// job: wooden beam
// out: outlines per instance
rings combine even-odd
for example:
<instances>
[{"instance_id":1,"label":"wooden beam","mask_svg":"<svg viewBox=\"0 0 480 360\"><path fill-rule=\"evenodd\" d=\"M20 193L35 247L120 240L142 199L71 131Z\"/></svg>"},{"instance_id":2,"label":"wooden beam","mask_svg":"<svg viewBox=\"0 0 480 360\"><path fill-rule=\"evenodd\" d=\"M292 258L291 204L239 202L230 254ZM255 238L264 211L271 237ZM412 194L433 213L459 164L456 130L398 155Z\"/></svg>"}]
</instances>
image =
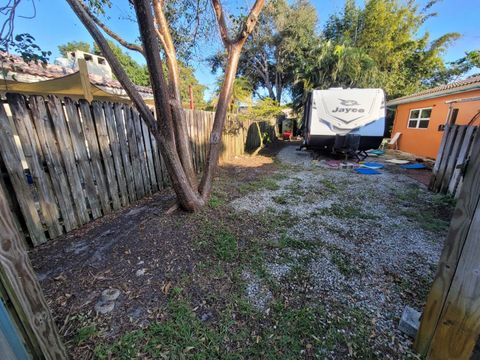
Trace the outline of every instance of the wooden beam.
<instances>
[{"instance_id":1,"label":"wooden beam","mask_svg":"<svg viewBox=\"0 0 480 360\"><path fill-rule=\"evenodd\" d=\"M0 279L24 327L32 342L37 345L45 359L67 359L67 354L59 335L35 273L32 267L22 240L16 227L4 192L0 187Z\"/></svg>"},{"instance_id":2,"label":"wooden beam","mask_svg":"<svg viewBox=\"0 0 480 360\"><path fill-rule=\"evenodd\" d=\"M85 59L78 59L78 63L79 71L81 82L83 93L85 99L90 102L93 100L93 95L91 91L90 81L89 77L87 64Z\"/></svg>"}]
</instances>

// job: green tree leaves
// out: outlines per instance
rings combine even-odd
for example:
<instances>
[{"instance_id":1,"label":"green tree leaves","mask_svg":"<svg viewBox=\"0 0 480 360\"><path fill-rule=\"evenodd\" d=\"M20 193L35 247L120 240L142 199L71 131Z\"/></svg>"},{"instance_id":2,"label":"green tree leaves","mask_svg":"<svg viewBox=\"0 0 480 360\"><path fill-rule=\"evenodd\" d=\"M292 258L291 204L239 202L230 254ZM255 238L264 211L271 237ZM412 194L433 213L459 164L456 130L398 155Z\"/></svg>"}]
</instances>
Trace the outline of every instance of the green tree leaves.
<instances>
[{"instance_id":1,"label":"green tree leaves","mask_svg":"<svg viewBox=\"0 0 480 360\"><path fill-rule=\"evenodd\" d=\"M58 49L60 53L63 57L67 57L69 52L73 52L77 50L80 50L88 53L92 52L92 50L90 44L86 42L80 41L72 41L58 46Z\"/></svg>"}]
</instances>

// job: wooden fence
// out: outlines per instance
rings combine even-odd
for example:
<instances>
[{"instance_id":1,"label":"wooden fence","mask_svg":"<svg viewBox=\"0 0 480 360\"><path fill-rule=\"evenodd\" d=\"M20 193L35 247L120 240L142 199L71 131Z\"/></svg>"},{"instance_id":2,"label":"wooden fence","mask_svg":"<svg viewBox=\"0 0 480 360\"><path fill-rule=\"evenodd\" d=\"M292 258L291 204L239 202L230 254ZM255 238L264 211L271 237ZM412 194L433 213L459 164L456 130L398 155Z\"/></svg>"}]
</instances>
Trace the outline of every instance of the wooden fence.
<instances>
[{"instance_id":1,"label":"wooden fence","mask_svg":"<svg viewBox=\"0 0 480 360\"><path fill-rule=\"evenodd\" d=\"M0 107L0 186L9 195L8 200L18 226L33 245L38 245L100 217L152 194L168 185L169 179L156 141L135 109L125 104L95 101L91 104L84 100L75 101L69 98L61 100L54 96L43 97L39 96L26 97L18 94L7 94L7 100ZM200 172L205 164L210 132L213 122L213 112L185 110L196 170ZM249 121L224 134L221 160L243 154ZM235 117L229 117L229 123L235 123Z\"/></svg>"},{"instance_id":2,"label":"wooden fence","mask_svg":"<svg viewBox=\"0 0 480 360\"><path fill-rule=\"evenodd\" d=\"M480 332L480 201L480 138L478 134L472 139L469 162L465 167L465 176L441 256L439 266L423 312L420 328L415 343L416 350L429 359L478 359L478 355L472 356L473 349L479 340ZM466 138L467 131L473 131L468 129L463 129ZM445 134L447 140L453 135Z\"/></svg>"},{"instance_id":3,"label":"wooden fence","mask_svg":"<svg viewBox=\"0 0 480 360\"><path fill-rule=\"evenodd\" d=\"M448 193L457 197L462 187L464 170L466 162L472 153L472 145L476 137L480 137L479 127L463 125L446 125L440 147L434 167L429 187L434 192Z\"/></svg>"}]
</instances>

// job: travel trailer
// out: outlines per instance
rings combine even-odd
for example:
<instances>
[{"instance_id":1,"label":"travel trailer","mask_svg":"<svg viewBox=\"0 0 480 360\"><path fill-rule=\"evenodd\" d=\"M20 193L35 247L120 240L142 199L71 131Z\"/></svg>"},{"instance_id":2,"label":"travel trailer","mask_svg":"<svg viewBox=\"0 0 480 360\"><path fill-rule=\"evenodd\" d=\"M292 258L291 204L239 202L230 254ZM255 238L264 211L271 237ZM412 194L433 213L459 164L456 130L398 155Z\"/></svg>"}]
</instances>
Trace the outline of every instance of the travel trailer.
<instances>
[{"instance_id":1,"label":"travel trailer","mask_svg":"<svg viewBox=\"0 0 480 360\"><path fill-rule=\"evenodd\" d=\"M327 90L313 90L309 95L304 109L303 126L304 142L302 148L331 151L341 138L360 137L359 150L377 149L381 143L385 130L385 95L382 89L356 89L331 88Z\"/></svg>"}]
</instances>

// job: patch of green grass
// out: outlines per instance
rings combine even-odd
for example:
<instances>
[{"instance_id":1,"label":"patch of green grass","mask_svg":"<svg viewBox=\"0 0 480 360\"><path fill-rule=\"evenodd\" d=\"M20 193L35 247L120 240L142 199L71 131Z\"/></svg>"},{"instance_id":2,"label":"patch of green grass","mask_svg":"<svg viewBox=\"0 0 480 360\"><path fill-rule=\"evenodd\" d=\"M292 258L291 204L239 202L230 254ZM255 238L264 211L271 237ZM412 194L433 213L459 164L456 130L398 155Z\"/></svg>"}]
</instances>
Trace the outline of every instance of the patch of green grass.
<instances>
[{"instance_id":1,"label":"patch of green grass","mask_svg":"<svg viewBox=\"0 0 480 360\"><path fill-rule=\"evenodd\" d=\"M273 305L271 316L275 327L266 327L256 340L243 354L247 358L255 358L270 359L325 358L325 352L347 353L351 351L358 358L371 358L372 355L368 346L371 329L367 316L361 311L347 308L337 313L328 312L321 306L304 306L298 309L293 309L278 303Z\"/></svg>"},{"instance_id":2,"label":"patch of green grass","mask_svg":"<svg viewBox=\"0 0 480 360\"><path fill-rule=\"evenodd\" d=\"M315 247L315 244L311 242L297 239L291 237L284 233L282 233L279 240L278 245L279 248L303 249L311 249Z\"/></svg>"},{"instance_id":3,"label":"patch of green grass","mask_svg":"<svg viewBox=\"0 0 480 360\"><path fill-rule=\"evenodd\" d=\"M237 239L232 233L227 230L224 230L217 233L214 238L214 249L216 256L220 259L224 261L232 261L237 255L238 250Z\"/></svg>"},{"instance_id":4,"label":"patch of green grass","mask_svg":"<svg viewBox=\"0 0 480 360\"><path fill-rule=\"evenodd\" d=\"M287 186L286 188L288 191L288 195L291 196L303 198L307 193L305 189L301 187L298 183L294 183Z\"/></svg>"},{"instance_id":5,"label":"patch of green grass","mask_svg":"<svg viewBox=\"0 0 480 360\"><path fill-rule=\"evenodd\" d=\"M284 205L288 203L287 197L284 195L280 195L278 196L273 196L272 198L275 203L282 205Z\"/></svg>"},{"instance_id":6,"label":"patch of green grass","mask_svg":"<svg viewBox=\"0 0 480 360\"><path fill-rule=\"evenodd\" d=\"M219 207L225 204L225 200L215 195L211 195L211 196L208 201L208 206L214 209Z\"/></svg>"},{"instance_id":7,"label":"patch of green grass","mask_svg":"<svg viewBox=\"0 0 480 360\"><path fill-rule=\"evenodd\" d=\"M395 189L393 192L395 197L402 202L410 203L414 203L419 201L421 194L421 190L419 186L413 185L415 186L409 186L405 189Z\"/></svg>"},{"instance_id":8,"label":"patch of green grass","mask_svg":"<svg viewBox=\"0 0 480 360\"><path fill-rule=\"evenodd\" d=\"M337 192L338 188L333 181L332 181L328 179L321 179L320 181L324 187L328 189L329 190L334 193Z\"/></svg>"},{"instance_id":9,"label":"patch of green grass","mask_svg":"<svg viewBox=\"0 0 480 360\"><path fill-rule=\"evenodd\" d=\"M201 321L185 300L176 298L169 301L167 308L167 317L165 321L153 323L144 329L131 331L113 343L96 345L95 356L101 360L109 358L124 360L136 358L197 359L271 359L322 358L326 351L341 354L351 353L357 358L371 358L373 354L369 345L369 336L371 332L371 326L366 315L359 310L347 308L326 310L321 306L303 306L299 308L291 308L281 303L272 304L268 322L264 324L262 320L263 315L259 314L244 300L233 295L230 304L220 316L219 321L210 323Z\"/></svg>"},{"instance_id":10,"label":"patch of green grass","mask_svg":"<svg viewBox=\"0 0 480 360\"><path fill-rule=\"evenodd\" d=\"M79 328L75 336L73 341L78 345L80 345L86 341L87 341L92 337L98 334L98 332L95 325L90 325Z\"/></svg>"},{"instance_id":11,"label":"patch of green grass","mask_svg":"<svg viewBox=\"0 0 480 360\"><path fill-rule=\"evenodd\" d=\"M266 230L272 232L281 232L283 231L297 222L298 218L290 213L288 210L282 212L278 212L272 209L267 209L267 210L257 215L257 219L264 228Z\"/></svg>"},{"instance_id":12,"label":"patch of green grass","mask_svg":"<svg viewBox=\"0 0 480 360\"><path fill-rule=\"evenodd\" d=\"M241 184L238 189L240 193L245 194L253 192L262 190L264 189L274 191L275 191L281 188L280 187L277 182L273 179L268 177L263 177L263 178L247 183Z\"/></svg>"},{"instance_id":13,"label":"patch of green grass","mask_svg":"<svg viewBox=\"0 0 480 360\"><path fill-rule=\"evenodd\" d=\"M426 208L422 210L418 209L403 209L400 214L415 222L422 228L425 230L433 232L443 232L447 230L449 226L449 222L439 218L432 209Z\"/></svg>"},{"instance_id":14,"label":"patch of green grass","mask_svg":"<svg viewBox=\"0 0 480 360\"><path fill-rule=\"evenodd\" d=\"M336 266L340 273L346 276L351 276L359 273L360 272L356 264L352 262L350 256L343 251L335 247L331 246L329 247L332 263Z\"/></svg>"},{"instance_id":15,"label":"patch of green grass","mask_svg":"<svg viewBox=\"0 0 480 360\"><path fill-rule=\"evenodd\" d=\"M205 218L198 233L198 237L196 243L199 248L213 253L217 259L229 262L235 259L238 254L238 244L236 236L223 224L215 223Z\"/></svg>"},{"instance_id":16,"label":"patch of green grass","mask_svg":"<svg viewBox=\"0 0 480 360\"><path fill-rule=\"evenodd\" d=\"M433 204L438 207L442 207L449 208L453 209L456 205L456 200L453 195L447 194L448 195L442 194L435 194L432 199Z\"/></svg>"},{"instance_id":17,"label":"patch of green grass","mask_svg":"<svg viewBox=\"0 0 480 360\"><path fill-rule=\"evenodd\" d=\"M169 300L168 309L169 318L163 322L155 322L145 329L132 331L124 335L113 344L96 346L95 353L99 359L108 359L110 354L111 358L123 360L141 358L162 359L160 358L175 359L189 358L206 359L219 358L222 339L222 334L212 330L199 320L188 304L180 299Z\"/></svg>"}]
</instances>

